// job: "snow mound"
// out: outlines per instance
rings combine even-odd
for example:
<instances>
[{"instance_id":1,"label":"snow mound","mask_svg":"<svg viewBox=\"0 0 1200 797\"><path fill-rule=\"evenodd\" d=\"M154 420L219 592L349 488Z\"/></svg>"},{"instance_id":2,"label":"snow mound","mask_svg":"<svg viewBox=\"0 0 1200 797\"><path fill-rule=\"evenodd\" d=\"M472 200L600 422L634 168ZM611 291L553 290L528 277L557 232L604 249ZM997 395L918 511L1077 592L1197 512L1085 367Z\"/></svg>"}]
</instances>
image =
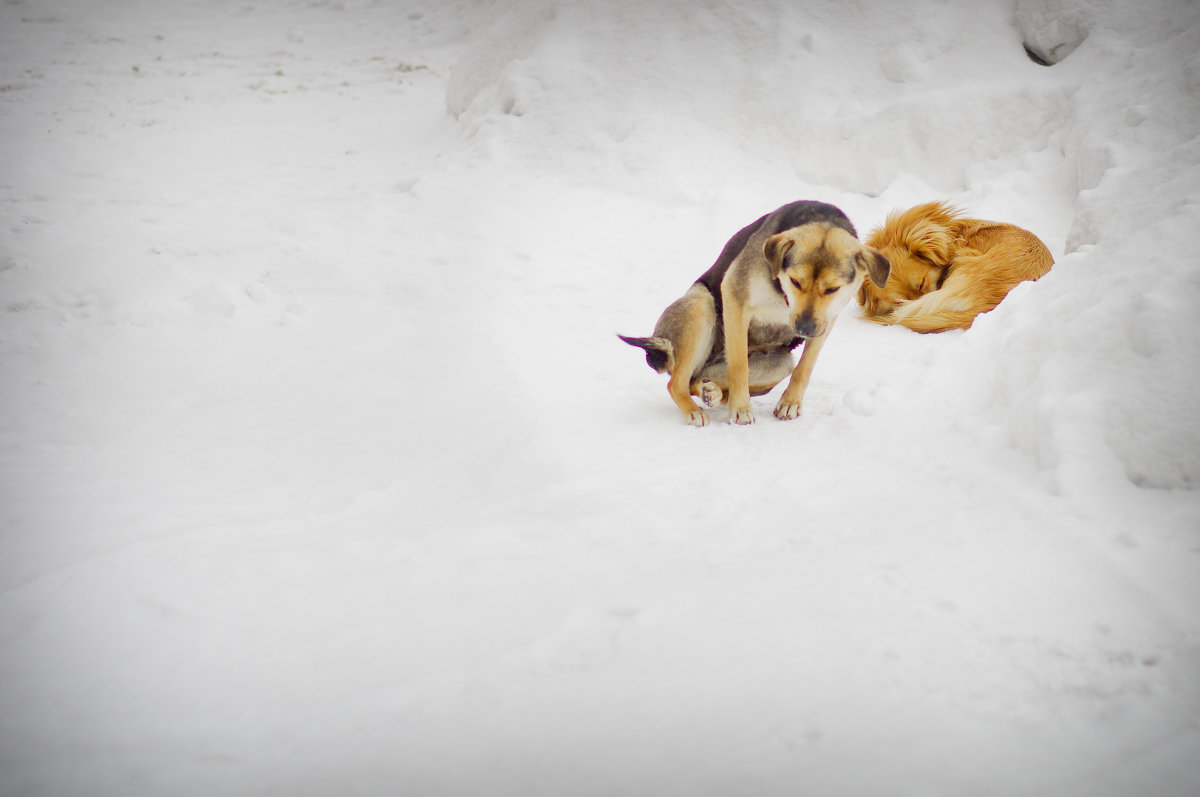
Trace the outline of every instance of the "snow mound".
<instances>
[{"instance_id":1,"label":"snow mound","mask_svg":"<svg viewBox=\"0 0 1200 797\"><path fill-rule=\"evenodd\" d=\"M1200 177L1200 14L1195 4L1165 2L1147 6L1022 2L1018 19L1086 19L1092 34L1071 60L1058 66L1078 87L1064 116L1061 139L1068 164L1074 162L1078 189L1064 256L1023 302L1007 302L977 329L971 356L998 363L987 413L1003 410L1018 446L1036 454L1040 461L1078 473L1112 458L1136 485L1161 488L1194 487L1200 484L1200 427L1194 407L1200 384L1200 323L1193 309L1200 300L1200 277L1192 238L1200 225L1200 208L1193 189Z\"/></svg>"},{"instance_id":2,"label":"snow mound","mask_svg":"<svg viewBox=\"0 0 1200 797\"><path fill-rule=\"evenodd\" d=\"M1073 52L1085 39L1094 16L1095 3L1088 0L1017 0L1016 20L1024 45L1030 56L1043 65L1055 65Z\"/></svg>"},{"instance_id":3,"label":"snow mound","mask_svg":"<svg viewBox=\"0 0 1200 797\"><path fill-rule=\"evenodd\" d=\"M970 165L1044 149L1065 99L1059 86L1044 80L1025 56L1004 4L952 6L927 0L914 6L845 8L839 3L796 4L767 0L701 6L616 0L597 16L592 4L578 0L500 6L454 69L448 94L448 108L463 122L464 136L477 140L486 127L491 147L501 138L531 161L586 153L595 171L654 182L696 195L717 179L732 183L768 166L796 181L877 196L903 174L916 174L943 191L963 188ZM929 17L931 24L912 26L909 21ZM962 29L982 32L963 38Z\"/></svg>"},{"instance_id":4,"label":"snow mound","mask_svg":"<svg viewBox=\"0 0 1200 797\"><path fill-rule=\"evenodd\" d=\"M494 8L452 74L446 101L460 121L461 146L483 159L515 158L535 169L652 193L674 202L726 201L740 210L724 227L731 230L782 202L808 197L844 202L864 232L894 206L947 197L978 214L1026 226L1049 242L1060 263L1035 289L1019 291L966 339L967 362L948 351L948 372L963 375L958 386L941 385L938 394L962 395L985 383L989 394L974 405L981 424L1004 418L1013 442L1052 472L1101 457L1142 487L1188 487L1200 480L1200 433L1188 405L1198 337L1186 307L1197 299L1187 243L1197 216L1189 187L1196 182L1200 29L1196 4L1169 0L1146 4L1021 1L1014 12L1004 3L951 6L933 0L897 7L818 3L803 7L769 0L704 6L617 0L599 17L588 3L565 0ZM1028 61L1023 45L1051 63L1074 56L1049 70ZM959 402L950 411L966 416L970 406Z\"/></svg>"}]
</instances>

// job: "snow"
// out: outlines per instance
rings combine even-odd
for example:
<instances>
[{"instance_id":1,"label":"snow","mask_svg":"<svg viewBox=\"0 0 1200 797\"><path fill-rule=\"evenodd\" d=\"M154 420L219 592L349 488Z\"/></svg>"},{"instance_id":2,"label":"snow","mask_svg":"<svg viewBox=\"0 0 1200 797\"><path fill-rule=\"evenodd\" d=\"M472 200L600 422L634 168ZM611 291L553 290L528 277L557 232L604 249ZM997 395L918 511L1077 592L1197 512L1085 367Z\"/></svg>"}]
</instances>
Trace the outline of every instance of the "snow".
<instances>
[{"instance_id":1,"label":"snow","mask_svg":"<svg viewBox=\"0 0 1200 797\"><path fill-rule=\"evenodd\" d=\"M1194 795L1200 746L1200 457L1197 230L1200 214L1200 8L1184 0L738 3L551 0L128 2L13 0L0 7L0 531L0 795L720 795ZM770 417L777 394L754 399L756 426L684 427L660 377L613 333L643 335L743 224L794 198L834 202L866 233L892 209L935 199L1034 230L1057 256L1055 268L962 333L922 336L843 315L815 371L802 418L785 424Z\"/></svg>"}]
</instances>

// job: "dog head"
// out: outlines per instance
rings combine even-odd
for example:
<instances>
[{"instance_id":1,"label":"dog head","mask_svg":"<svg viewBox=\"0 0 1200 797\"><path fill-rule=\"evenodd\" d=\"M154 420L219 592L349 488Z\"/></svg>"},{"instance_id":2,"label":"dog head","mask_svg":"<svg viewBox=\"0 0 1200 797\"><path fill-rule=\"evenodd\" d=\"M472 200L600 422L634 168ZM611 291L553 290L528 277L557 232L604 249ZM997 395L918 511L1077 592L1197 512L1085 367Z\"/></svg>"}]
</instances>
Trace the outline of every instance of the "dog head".
<instances>
[{"instance_id":1,"label":"dog head","mask_svg":"<svg viewBox=\"0 0 1200 797\"><path fill-rule=\"evenodd\" d=\"M883 315L891 312L898 305L939 289L949 272L956 248L958 211L939 201L913 207L905 211L891 213L883 226L873 231L866 241L868 245L884 254L891 263L891 271L885 285L862 284L857 298L868 315Z\"/></svg>"},{"instance_id":2,"label":"dog head","mask_svg":"<svg viewBox=\"0 0 1200 797\"><path fill-rule=\"evenodd\" d=\"M823 222L814 222L784 231L769 238L764 245L764 254L789 303L791 320L797 335L807 338L819 337L827 333L839 313L865 281L880 286L886 284L890 269L889 261L877 251L860 243L856 237L841 227Z\"/></svg>"}]
</instances>

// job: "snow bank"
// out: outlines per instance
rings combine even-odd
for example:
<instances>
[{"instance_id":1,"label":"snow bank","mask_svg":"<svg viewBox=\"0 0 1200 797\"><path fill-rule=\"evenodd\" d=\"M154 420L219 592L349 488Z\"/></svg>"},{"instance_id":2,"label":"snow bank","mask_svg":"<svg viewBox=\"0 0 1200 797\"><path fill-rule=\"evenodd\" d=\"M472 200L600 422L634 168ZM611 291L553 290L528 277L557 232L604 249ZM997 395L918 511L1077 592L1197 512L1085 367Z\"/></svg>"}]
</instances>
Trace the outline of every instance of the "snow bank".
<instances>
[{"instance_id":1,"label":"snow bank","mask_svg":"<svg viewBox=\"0 0 1200 797\"><path fill-rule=\"evenodd\" d=\"M1200 172L1200 9L1194 3L1162 2L1153 4L1022 2L1017 16L1026 30L1080 29L1082 45L1056 67L1075 88L1064 110L1060 138L1066 162L1076 168L1078 192L1062 258L1036 289L1022 289L1028 301L1007 303L975 330L968 358L996 361L996 377L988 383L997 398L984 412L1004 411L1014 440L1045 464L1056 464L1077 474L1112 456L1133 483L1148 487L1196 487L1200 478L1200 424L1195 407L1200 378L1200 322L1194 310L1200 297L1200 260L1192 240L1200 222L1195 190Z\"/></svg>"},{"instance_id":2,"label":"snow bank","mask_svg":"<svg viewBox=\"0 0 1200 797\"><path fill-rule=\"evenodd\" d=\"M1096 13L1097 3L1074 0L1017 0L1016 19L1023 43L1029 52L1047 66L1056 64L1075 50L1088 34L1091 25L1098 16L1111 21L1113 4L1109 2L1102 12Z\"/></svg>"},{"instance_id":3,"label":"snow bank","mask_svg":"<svg viewBox=\"0 0 1200 797\"><path fill-rule=\"evenodd\" d=\"M964 5L754 2L711 6L627 1L609 4L601 16L584 2L534 3L498 8L452 73L447 105L460 121L465 147L524 160L531 170L555 171L663 194L676 201L736 201L744 219L792 198L814 195L849 203L864 231L892 207L930 198L951 198L975 213L1027 226L1049 242L1061 262L1036 289L1020 290L993 318L984 320L945 365L963 381L930 389L959 396L980 384L988 386L974 411L957 402L953 413L976 412L982 424L1003 416L1013 441L1051 471L1100 456L1114 461L1137 485L1187 488L1200 479L1200 427L1188 405L1196 384L1196 326L1186 308L1195 301L1195 259L1185 247L1197 219L1189 188L1196 180L1198 11L1194 3L1160 0L1149 6L1124 3L1033 2ZM1025 45L1058 66L1042 67L1025 56ZM862 204L861 195L889 200Z\"/></svg>"},{"instance_id":4,"label":"snow bank","mask_svg":"<svg viewBox=\"0 0 1200 797\"><path fill-rule=\"evenodd\" d=\"M974 4L968 8L933 2L898 7L885 4L820 2L801 5L773 0L704 5L617 0L598 15L591 3L570 1L502 6L454 70L447 103L472 139L487 124L504 124L503 113L521 117L508 141L532 161L587 154L597 169L674 188L682 195L696 196L718 184L746 181L746 175L775 169L792 182L878 195L903 174L914 174L941 190L961 189L968 164L1043 150L1065 96L1025 57L1005 3Z\"/></svg>"}]
</instances>

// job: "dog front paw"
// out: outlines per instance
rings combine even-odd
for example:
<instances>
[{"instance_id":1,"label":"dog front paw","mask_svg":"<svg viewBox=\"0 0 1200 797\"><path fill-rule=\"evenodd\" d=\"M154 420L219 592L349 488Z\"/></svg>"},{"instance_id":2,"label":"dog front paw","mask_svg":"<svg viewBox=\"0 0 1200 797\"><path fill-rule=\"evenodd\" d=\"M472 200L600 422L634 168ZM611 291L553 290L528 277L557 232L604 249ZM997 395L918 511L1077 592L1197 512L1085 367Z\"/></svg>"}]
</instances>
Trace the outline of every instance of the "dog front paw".
<instances>
[{"instance_id":1,"label":"dog front paw","mask_svg":"<svg viewBox=\"0 0 1200 797\"><path fill-rule=\"evenodd\" d=\"M781 420L791 420L801 416L801 402L789 400L785 398L781 398L774 410L774 415Z\"/></svg>"},{"instance_id":2,"label":"dog front paw","mask_svg":"<svg viewBox=\"0 0 1200 797\"><path fill-rule=\"evenodd\" d=\"M755 418L752 410L749 406L741 408L730 408L730 415L729 422L741 425L747 425L755 423Z\"/></svg>"},{"instance_id":3,"label":"dog front paw","mask_svg":"<svg viewBox=\"0 0 1200 797\"><path fill-rule=\"evenodd\" d=\"M685 423L691 426L700 427L704 427L708 425L710 421L708 414L702 409L698 408L685 416Z\"/></svg>"}]
</instances>

